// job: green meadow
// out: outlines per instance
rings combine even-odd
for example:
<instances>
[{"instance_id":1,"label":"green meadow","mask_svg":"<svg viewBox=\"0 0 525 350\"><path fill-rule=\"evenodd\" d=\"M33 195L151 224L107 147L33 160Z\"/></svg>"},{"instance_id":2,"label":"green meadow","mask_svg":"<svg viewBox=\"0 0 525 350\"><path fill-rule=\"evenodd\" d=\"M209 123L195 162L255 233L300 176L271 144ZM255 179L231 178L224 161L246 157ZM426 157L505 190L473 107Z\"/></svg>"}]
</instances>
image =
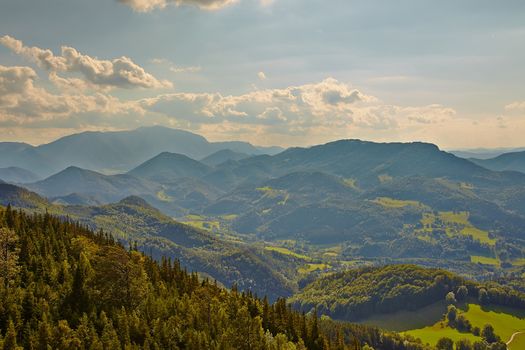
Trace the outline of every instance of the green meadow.
<instances>
[{"instance_id":1,"label":"green meadow","mask_svg":"<svg viewBox=\"0 0 525 350\"><path fill-rule=\"evenodd\" d=\"M447 337L455 341L462 339L468 339L472 341L480 340L480 337L475 336L471 333L461 332L448 326L443 320L443 316L446 310L446 303L443 301L419 309L414 311L404 311L388 314L380 314L374 315L360 322L362 323L377 326L381 328L405 333L420 339L425 343L435 345L440 338ZM504 342L508 342L513 334L517 332L525 332L525 311L517 312L514 309L502 307L483 307L477 304L470 303L459 307L461 314L465 316L471 323L473 327L478 327L481 329L487 324L491 324L494 328L496 333ZM518 334L509 345L509 350L522 350L525 342L525 334Z\"/></svg>"},{"instance_id":2,"label":"green meadow","mask_svg":"<svg viewBox=\"0 0 525 350\"><path fill-rule=\"evenodd\" d=\"M311 258L307 256L302 254L296 253L286 248L282 247L271 246L267 246L266 245L265 250L272 251L285 255L292 256L292 257L308 261L312 260L311 259Z\"/></svg>"}]
</instances>

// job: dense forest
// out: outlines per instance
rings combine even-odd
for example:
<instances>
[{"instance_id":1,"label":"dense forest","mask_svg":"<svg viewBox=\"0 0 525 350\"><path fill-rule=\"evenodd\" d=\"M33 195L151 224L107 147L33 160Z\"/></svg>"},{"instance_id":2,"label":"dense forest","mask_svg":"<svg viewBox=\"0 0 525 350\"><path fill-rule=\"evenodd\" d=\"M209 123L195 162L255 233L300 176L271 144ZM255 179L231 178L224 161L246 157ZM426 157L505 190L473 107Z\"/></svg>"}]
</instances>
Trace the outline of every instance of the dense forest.
<instances>
[{"instance_id":1,"label":"dense forest","mask_svg":"<svg viewBox=\"0 0 525 350\"><path fill-rule=\"evenodd\" d=\"M307 286L290 300L297 308L307 311L315 308L319 311L338 319L356 320L375 313L387 313L402 310L415 310L419 308L444 299L448 293L453 292L457 299L476 298L481 305L493 304L525 309L525 295L511 288L492 282L482 284L467 280L450 272L439 269L429 269L406 264L375 267L366 267L345 271L324 276L316 280Z\"/></svg>"},{"instance_id":2,"label":"dense forest","mask_svg":"<svg viewBox=\"0 0 525 350\"><path fill-rule=\"evenodd\" d=\"M372 347L377 350L426 349L421 344L397 334L384 332L372 327L335 322L314 313L308 315L294 311L283 298L272 304L249 293L238 291L235 286L228 290L183 269L178 262L167 259L158 262L132 248L126 249L103 231L96 233L77 223L57 218L47 214L28 214L8 208L0 210L1 279L0 284L0 349L269 349L364 349Z\"/></svg>"}]
</instances>

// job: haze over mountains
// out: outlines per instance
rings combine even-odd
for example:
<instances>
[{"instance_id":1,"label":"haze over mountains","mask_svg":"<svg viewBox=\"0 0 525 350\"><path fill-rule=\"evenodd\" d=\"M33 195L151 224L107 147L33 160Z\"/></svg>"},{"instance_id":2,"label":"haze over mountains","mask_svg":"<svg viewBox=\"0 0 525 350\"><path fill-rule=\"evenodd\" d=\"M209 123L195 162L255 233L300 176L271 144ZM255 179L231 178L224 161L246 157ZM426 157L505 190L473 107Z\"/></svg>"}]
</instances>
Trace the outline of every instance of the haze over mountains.
<instances>
[{"instance_id":1,"label":"haze over mountains","mask_svg":"<svg viewBox=\"0 0 525 350\"><path fill-rule=\"evenodd\" d=\"M340 256L350 256L436 259L439 263L446 255L463 260L478 255L489 257L499 256L495 244L520 245L525 238L525 173L495 171L441 150L437 146L426 143L377 143L358 140L342 140L306 148L291 148L274 155L252 155L263 151L245 143L213 144L194 134L163 128L144 128L124 133L87 133L64 138L55 143L37 148L43 154L46 149L61 148L55 165L65 163L72 157L95 167L128 166L146 153L160 151L150 158L120 174L109 175L72 165L42 180L24 184L25 187L46 197L55 204L94 206L116 203L130 196L140 197L165 214L209 230L269 241L291 240L311 244L341 244ZM522 250L509 250L510 257L519 257ZM236 149L212 150L232 144ZM92 158L94 150L105 157L101 159ZM20 151L37 149L11 145ZM2 161L9 163L11 155ZM186 154L172 152L173 148ZM434 231L448 233L435 235Z\"/></svg>"},{"instance_id":2,"label":"haze over mountains","mask_svg":"<svg viewBox=\"0 0 525 350\"><path fill-rule=\"evenodd\" d=\"M378 143L359 140L341 140L305 148L291 148L272 155L247 144L232 143L237 149L216 149L230 144L212 144L193 134L162 128L152 128L121 134L83 134L70 137L78 147L61 153L66 158L49 161L55 167L73 157L92 167L112 169L111 174L71 165L43 179L29 171L15 167L12 155L0 155L8 167L0 170L8 183L0 181L0 206L10 205L30 212L47 213L79 222L95 230L104 230L124 244L131 245L159 260L163 256L179 260L182 266L221 283L267 296L272 300L292 296L293 305L306 311L318 309L337 318L353 320L357 317L402 311L394 302L350 304L363 297L350 287L355 272L343 273L349 269L370 265L409 264L450 270L463 276L454 278L440 270L429 270L402 265L394 270L404 274L404 280L390 279L387 288L378 288L377 295L393 295L407 302L413 298L402 290L401 283L425 283L427 290L413 311L425 313L426 327L441 320L443 291L453 291L467 283L473 298L485 287L462 279L466 277L480 281L497 278L509 285L503 289L488 288L493 295L506 295L503 305L522 305L513 289L521 290L525 273L525 173L518 171L522 154L514 153L487 160L463 159L427 143ZM126 150L123 144L140 146L129 134L156 137L163 133L174 138L161 141L141 140L154 155L132 166L139 157ZM1 144L25 155L46 153L23 144ZM90 144L99 142L108 153L102 160L91 158ZM361 278L365 285L380 270L363 269L372 275ZM437 279L439 275L454 279L455 285ZM317 304L317 295L331 295L325 302ZM426 313L427 307L436 307L440 315ZM333 294L328 294L322 287L328 283ZM195 148L181 145L189 139ZM66 148L66 138L58 141ZM114 173L119 166L126 170Z\"/></svg>"},{"instance_id":3,"label":"haze over mountains","mask_svg":"<svg viewBox=\"0 0 525 350\"><path fill-rule=\"evenodd\" d=\"M256 147L246 142L208 142L204 137L185 131L167 128L160 127L143 127L135 130L115 132L85 132L64 137L50 143L34 147L24 143L5 142L0 144L0 168L16 166L33 172L41 177L45 177L64 169L70 165L106 173L125 172L162 152L171 152L183 154L196 159L201 159L223 149L229 149L236 152L254 155L267 153L274 154L282 150L278 147Z\"/></svg>"},{"instance_id":4,"label":"haze over mountains","mask_svg":"<svg viewBox=\"0 0 525 350\"><path fill-rule=\"evenodd\" d=\"M498 156L494 158L486 159L478 159L474 158L470 159L472 161L477 164L492 170L499 171L517 171L525 173L525 150L520 152L512 152L503 154Z\"/></svg>"}]
</instances>

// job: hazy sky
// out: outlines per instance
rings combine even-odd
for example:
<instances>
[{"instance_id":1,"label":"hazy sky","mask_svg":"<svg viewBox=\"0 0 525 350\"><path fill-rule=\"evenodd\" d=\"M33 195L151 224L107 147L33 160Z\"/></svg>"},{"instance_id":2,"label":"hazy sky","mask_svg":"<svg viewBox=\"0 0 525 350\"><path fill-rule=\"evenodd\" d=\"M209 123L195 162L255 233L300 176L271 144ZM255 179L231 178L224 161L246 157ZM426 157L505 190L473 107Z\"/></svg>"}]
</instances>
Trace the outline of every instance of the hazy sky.
<instances>
[{"instance_id":1,"label":"hazy sky","mask_svg":"<svg viewBox=\"0 0 525 350\"><path fill-rule=\"evenodd\" d=\"M42 143L70 133L88 130L118 130L158 124L194 131L212 140L244 140L261 145L308 145L343 138L359 138L380 141L430 141L446 148L525 146L525 1L461 0L448 1L256 0L0 0L0 140Z\"/></svg>"}]
</instances>

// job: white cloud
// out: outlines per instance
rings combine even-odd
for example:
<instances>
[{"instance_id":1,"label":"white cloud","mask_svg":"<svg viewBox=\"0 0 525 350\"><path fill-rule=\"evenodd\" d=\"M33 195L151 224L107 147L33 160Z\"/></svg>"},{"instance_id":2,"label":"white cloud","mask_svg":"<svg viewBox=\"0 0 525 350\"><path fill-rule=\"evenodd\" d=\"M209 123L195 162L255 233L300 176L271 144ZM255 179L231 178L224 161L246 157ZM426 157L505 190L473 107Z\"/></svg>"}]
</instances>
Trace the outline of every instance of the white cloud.
<instances>
[{"instance_id":1,"label":"white cloud","mask_svg":"<svg viewBox=\"0 0 525 350\"><path fill-rule=\"evenodd\" d=\"M59 72L68 73L76 73L80 74L87 84L92 87L111 88L115 87L126 88L133 88L137 87L146 88L167 88L172 87L171 82L164 80L159 80L136 64L129 58L124 56L111 60L102 60L82 54L72 47L63 46L61 49L61 55L56 57L50 49L43 49L36 47L27 47L21 41L6 35L0 38L0 43L10 49L15 53L26 57L37 64L41 67L53 73L53 77L56 82L59 77L55 74ZM78 84L78 80L69 83L74 83ZM65 83L64 79L60 82Z\"/></svg>"},{"instance_id":2,"label":"white cloud","mask_svg":"<svg viewBox=\"0 0 525 350\"><path fill-rule=\"evenodd\" d=\"M196 73L201 71L203 67L197 66L180 66L175 64L171 61L165 58L155 58L150 61L150 62L154 64L168 66L170 71L174 73Z\"/></svg>"},{"instance_id":3,"label":"white cloud","mask_svg":"<svg viewBox=\"0 0 525 350\"><path fill-rule=\"evenodd\" d=\"M177 6L186 5L195 6L201 9L206 10L217 10L225 7L235 3L239 0L117 0L120 2L131 7L134 11L141 12L148 12L152 11L156 9L162 9L171 4Z\"/></svg>"},{"instance_id":4,"label":"white cloud","mask_svg":"<svg viewBox=\"0 0 525 350\"><path fill-rule=\"evenodd\" d=\"M114 97L100 93L89 95L61 93L63 94L55 94L35 85L37 74L31 67L8 67L0 65L0 124L5 125L26 125L45 122L51 122L66 119L88 113L95 113L107 116L123 114L143 114L143 110L135 101L121 101Z\"/></svg>"},{"instance_id":5,"label":"white cloud","mask_svg":"<svg viewBox=\"0 0 525 350\"><path fill-rule=\"evenodd\" d=\"M172 66L168 69L172 72L175 73L196 73L201 71L202 69L202 67L198 66L190 66L186 67L178 66Z\"/></svg>"},{"instance_id":6,"label":"white cloud","mask_svg":"<svg viewBox=\"0 0 525 350\"><path fill-rule=\"evenodd\" d=\"M525 112L525 101L516 101L514 102L509 104L505 106L505 110L511 112Z\"/></svg>"},{"instance_id":7,"label":"white cloud","mask_svg":"<svg viewBox=\"0 0 525 350\"><path fill-rule=\"evenodd\" d=\"M243 130L247 132L244 136L252 140L258 135L269 141L281 139L277 143L282 144L285 135L287 142L297 141L301 143L327 140L336 137L350 137L364 131L370 134L426 128L452 120L455 114L454 110L438 105L421 106L417 107L390 105L332 78L328 78L321 82L279 89L258 90L245 94L230 96L224 96L218 93L180 93L166 94L142 100L141 104L143 108L157 115L165 116L179 125L201 132L219 136L218 129L233 137Z\"/></svg>"},{"instance_id":8,"label":"white cloud","mask_svg":"<svg viewBox=\"0 0 525 350\"><path fill-rule=\"evenodd\" d=\"M258 73L258 78L262 81L266 80L267 78L265 73L261 71L261 72Z\"/></svg>"}]
</instances>

